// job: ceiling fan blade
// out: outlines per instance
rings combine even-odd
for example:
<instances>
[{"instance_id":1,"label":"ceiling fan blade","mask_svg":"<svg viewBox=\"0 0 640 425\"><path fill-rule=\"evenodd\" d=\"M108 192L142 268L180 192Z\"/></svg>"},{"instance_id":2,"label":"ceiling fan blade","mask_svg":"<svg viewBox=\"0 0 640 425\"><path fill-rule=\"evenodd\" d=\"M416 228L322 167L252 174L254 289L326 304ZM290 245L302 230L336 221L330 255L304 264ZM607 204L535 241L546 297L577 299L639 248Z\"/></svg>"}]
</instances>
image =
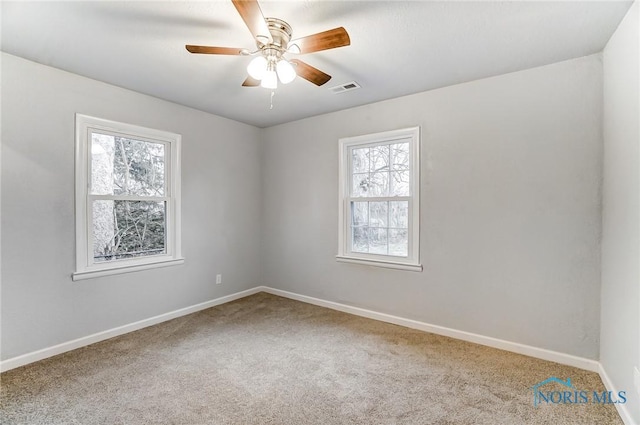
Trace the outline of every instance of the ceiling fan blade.
<instances>
[{"instance_id":1,"label":"ceiling fan blade","mask_svg":"<svg viewBox=\"0 0 640 425\"><path fill-rule=\"evenodd\" d=\"M251 76L247 76L246 80L243 82L242 86L245 87L255 87L260 85L261 81L253 78Z\"/></svg>"},{"instance_id":2,"label":"ceiling fan blade","mask_svg":"<svg viewBox=\"0 0 640 425\"><path fill-rule=\"evenodd\" d=\"M295 65L295 70L297 75L319 86L323 85L331 79L331 76L321 71L316 68L305 63L297 59L293 59L289 61Z\"/></svg>"},{"instance_id":3,"label":"ceiling fan blade","mask_svg":"<svg viewBox=\"0 0 640 425\"><path fill-rule=\"evenodd\" d=\"M325 50L350 45L350 38L346 30L342 27L338 27L333 29L290 41L289 46L296 45L298 46L301 54Z\"/></svg>"},{"instance_id":4,"label":"ceiling fan blade","mask_svg":"<svg viewBox=\"0 0 640 425\"><path fill-rule=\"evenodd\" d=\"M242 55L245 50L247 49L237 48L223 47L205 46L189 45L184 46L189 52L197 54L209 54L232 55Z\"/></svg>"},{"instance_id":5,"label":"ceiling fan blade","mask_svg":"<svg viewBox=\"0 0 640 425\"><path fill-rule=\"evenodd\" d=\"M232 0L233 3L249 30L256 39L265 44L273 41L267 24L257 1L253 0Z\"/></svg>"}]
</instances>

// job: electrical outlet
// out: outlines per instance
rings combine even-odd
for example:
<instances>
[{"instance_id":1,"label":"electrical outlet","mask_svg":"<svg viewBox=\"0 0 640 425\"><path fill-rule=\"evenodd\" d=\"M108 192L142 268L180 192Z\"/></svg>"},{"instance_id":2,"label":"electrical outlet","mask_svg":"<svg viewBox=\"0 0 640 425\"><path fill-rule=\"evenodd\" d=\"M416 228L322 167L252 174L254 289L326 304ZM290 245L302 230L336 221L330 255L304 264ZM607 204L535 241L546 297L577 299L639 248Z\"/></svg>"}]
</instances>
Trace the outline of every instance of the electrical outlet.
<instances>
[{"instance_id":1,"label":"electrical outlet","mask_svg":"<svg viewBox=\"0 0 640 425\"><path fill-rule=\"evenodd\" d=\"M221 274L217 274L216 277L216 284L221 284L222 282L222 276Z\"/></svg>"},{"instance_id":2,"label":"electrical outlet","mask_svg":"<svg viewBox=\"0 0 640 425\"><path fill-rule=\"evenodd\" d=\"M636 366L634 369L634 383L637 394L640 396L640 369Z\"/></svg>"}]
</instances>

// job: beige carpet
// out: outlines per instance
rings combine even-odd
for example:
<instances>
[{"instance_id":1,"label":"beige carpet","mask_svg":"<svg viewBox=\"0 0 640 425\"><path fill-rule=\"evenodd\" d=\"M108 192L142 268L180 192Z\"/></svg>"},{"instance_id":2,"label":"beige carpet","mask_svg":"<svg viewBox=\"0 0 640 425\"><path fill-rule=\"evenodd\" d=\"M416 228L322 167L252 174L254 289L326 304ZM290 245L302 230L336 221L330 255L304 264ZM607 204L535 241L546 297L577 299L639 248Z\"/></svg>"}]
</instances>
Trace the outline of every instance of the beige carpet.
<instances>
[{"instance_id":1,"label":"beige carpet","mask_svg":"<svg viewBox=\"0 0 640 425\"><path fill-rule=\"evenodd\" d=\"M570 380L578 390L605 391L599 375L578 369L362 318L262 293L106 341L1 374L0 424L130 424L427 424L571 424L590 425L623 424L613 406L592 404L546 404L534 408L532 385L551 376Z\"/></svg>"}]
</instances>

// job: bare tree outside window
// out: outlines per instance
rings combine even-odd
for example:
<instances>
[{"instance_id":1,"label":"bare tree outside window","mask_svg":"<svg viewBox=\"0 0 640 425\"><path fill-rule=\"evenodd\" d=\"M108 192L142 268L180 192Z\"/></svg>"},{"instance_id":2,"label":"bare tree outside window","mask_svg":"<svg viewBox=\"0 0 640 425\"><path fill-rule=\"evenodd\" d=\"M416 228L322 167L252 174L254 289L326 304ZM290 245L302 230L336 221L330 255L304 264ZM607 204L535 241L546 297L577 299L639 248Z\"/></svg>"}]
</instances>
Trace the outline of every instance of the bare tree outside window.
<instances>
[{"instance_id":1,"label":"bare tree outside window","mask_svg":"<svg viewBox=\"0 0 640 425\"><path fill-rule=\"evenodd\" d=\"M100 262L166 253L166 201L154 199L165 197L165 148L164 144L93 132L91 136L91 195L105 195L112 199L94 199L92 203L93 229L93 257L95 262Z\"/></svg>"},{"instance_id":2,"label":"bare tree outside window","mask_svg":"<svg viewBox=\"0 0 640 425\"><path fill-rule=\"evenodd\" d=\"M410 171L409 166L409 142L404 143L396 143L351 149L351 159L352 181L351 194L352 198L364 198L351 202L352 244L351 248L353 252L376 254L404 257L408 256L408 218L409 202L404 200L393 200L393 198L409 196ZM365 198L388 198L369 201Z\"/></svg>"}]
</instances>

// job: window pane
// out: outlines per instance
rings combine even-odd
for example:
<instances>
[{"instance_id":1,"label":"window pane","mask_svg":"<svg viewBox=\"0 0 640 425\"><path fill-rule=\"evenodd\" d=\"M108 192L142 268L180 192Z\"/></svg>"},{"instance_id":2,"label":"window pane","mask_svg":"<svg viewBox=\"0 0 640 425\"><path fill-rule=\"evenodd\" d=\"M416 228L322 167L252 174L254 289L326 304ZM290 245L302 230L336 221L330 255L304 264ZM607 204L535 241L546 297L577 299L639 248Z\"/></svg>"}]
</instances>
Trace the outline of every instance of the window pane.
<instances>
[{"instance_id":1,"label":"window pane","mask_svg":"<svg viewBox=\"0 0 640 425\"><path fill-rule=\"evenodd\" d=\"M352 197L375 197L388 196L389 192L389 173L376 173L372 174L363 173L353 174L352 179Z\"/></svg>"},{"instance_id":2,"label":"window pane","mask_svg":"<svg viewBox=\"0 0 640 425\"><path fill-rule=\"evenodd\" d=\"M363 148L359 149L352 149L352 173L364 173L369 172L370 168L369 154L370 150L369 148Z\"/></svg>"},{"instance_id":3,"label":"window pane","mask_svg":"<svg viewBox=\"0 0 640 425\"><path fill-rule=\"evenodd\" d=\"M164 144L143 141L127 138L96 133L92 133L92 162L91 177L92 185L91 194L151 196L165 196L165 148Z\"/></svg>"},{"instance_id":4,"label":"window pane","mask_svg":"<svg viewBox=\"0 0 640 425\"><path fill-rule=\"evenodd\" d=\"M389 190L389 173L385 172L381 173L374 173L370 175L369 184L369 189L366 195L362 196L368 196L375 197L388 196Z\"/></svg>"},{"instance_id":5,"label":"window pane","mask_svg":"<svg viewBox=\"0 0 640 425\"><path fill-rule=\"evenodd\" d=\"M388 227L388 202L369 202L369 211L370 221L369 223L370 227L384 228Z\"/></svg>"},{"instance_id":6,"label":"window pane","mask_svg":"<svg viewBox=\"0 0 640 425\"><path fill-rule=\"evenodd\" d=\"M370 175L367 173L360 173L358 174L353 174L352 179L352 196L357 197L361 197L372 196L368 194L370 189Z\"/></svg>"},{"instance_id":7,"label":"window pane","mask_svg":"<svg viewBox=\"0 0 640 425\"><path fill-rule=\"evenodd\" d=\"M406 257L408 254L408 233L407 229L389 229L389 255Z\"/></svg>"},{"instance_id":8,"label":"window pane","mask_svg":"<svg viewBox=\"0 0 640 425\"><path fill-rule=\"evenodd\" d=\"M369 249L368 246L368 227L352 227L352 251L354 252L367 253Z\"/></svg>"},{"instance_id":9,"label":"window pane","mask_svg":"<svg viewBox=\"0 0 640 425\"><path fill-rule=\"evenodd\" d=\"M395 170L400 170L409 169L409 143L408 142L395 144L390 145L391 164L392 164L391 168Z\"/></svg>"},{"instance_id":10,"label":"window pane","mask_svg":"<svg viewBox=\"0 0 640 425\"><path fill-rule=\"evenodd\" d=\"M369 228L369 253L374 254L380 254L387 255L387 228Z\"/></svg>"},{"instance_id":11,"label":"window pane","mask_svg":"<svg viewBox=\"0 0 640 425\"><path fill-rule=\"evenodd\" d=\"M410 196L409 184L410 176L409 169L404 171L394 171L390 173L390 196Z\"/></svg>"},{"instance_id":12,"label":"window pane","mask_svg":"<svg viewBox=\"0 0 640 425\"><path fill-rule=\"evenodd\" d=\"M368 202L352 202L352 209L351 207L352 215L352 225L357 227L358 226L368 226L369 220L369 207Z\"/></svg>"},{"instance_id":13,"label":"window pane","mask_svg":"<svg viewBox=\"0 0 640 425\"><path fill-rule=\"evenodd\" d=\"M389 227L396 228L400 228L404 229L408 228L408 201L393 201L389 203Z\"/></svg>"},{"instance_id":14,"label":"window pane","mask_svg":"<svg viewBox=\"0 0 640 425\"><path fill-rule=\"evenodd\" d=\"M166 227L165 202L110 200L93 201L93 250L95 262L102 262L128 258L162 254L166 253L165 243Z\"/></svg>"},{"instance_id":15,"label":"window pane","mask_svg":"<svg viewBox=\"0 0 640 425\"><path fill-rule=\"evenodd\" d=\"M373 173L387 171L389 170L390 159L389 158L389 145L384 145L382 146L376 146L371 148L370 159L370 164L371 166L370 171Z\"/></svg>"},{"instance_id":16,"label":"window pane","mask_svg":"<svg viewBox=\"0 0 640 425\"><path fill-rule=\"evenodd\" d=\"M94 194L108 195L113 194L114 188L113 176L114 174L114 136L92 133L91 148L91 193Z\"/></svg>"}]
</instances>

